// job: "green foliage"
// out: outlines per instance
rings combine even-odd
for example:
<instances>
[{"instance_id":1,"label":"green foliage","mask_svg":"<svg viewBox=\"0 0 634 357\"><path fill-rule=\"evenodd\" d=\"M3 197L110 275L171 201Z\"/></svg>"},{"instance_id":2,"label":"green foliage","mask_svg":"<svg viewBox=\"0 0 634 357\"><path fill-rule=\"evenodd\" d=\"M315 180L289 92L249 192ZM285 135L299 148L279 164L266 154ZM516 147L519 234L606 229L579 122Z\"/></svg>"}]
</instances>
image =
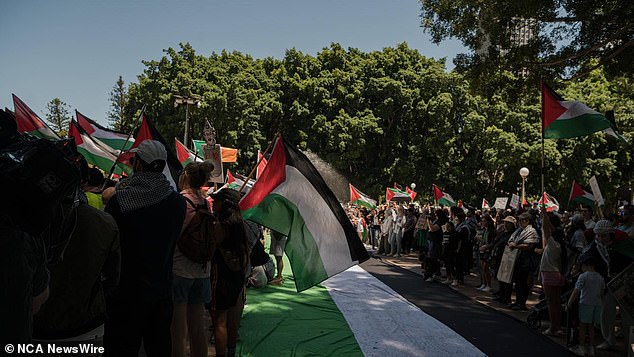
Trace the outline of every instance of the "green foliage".
<instances>
[{"instance_id":1,"label":"green foliage","mask_svg":"<svg viewBox=\"0 0 634 357\"><path fill-rule=\"evenodd\" d=\"M128 133L134 128L134 125L126 118L125 111L128 101L128 90L123 79L120 75L112 90L111 90L109 99L110 105L110 110L107 114L107 118L110 124L113 129L121 132Z\"/></svg>"},{"instance_id":2,"label":"green foliage","mask_svg":"<svg viewBox=\"0 0 634 357\"><path fill-rule=\"evenodd\" d=\"M495 0L419 0L421 7L421 25L436 44L448 38L458 38L472 53L459 55L455 63L462 68L470 68L480 74L490 75L501 69L510 70L516 73L525 73L532 78L560 76L583 76L593 69L603 65L611 75L619 76L623 73L632 73L631 61L634 56L634 2L622 0L573 0L553 1L533 0L517 1ZM520 28L532 30L532 35L522 38Z\"/></svg>"},{"instance_id":3,"label":"green foliage","mask_svg":"<svg viewBox=\"0 0 634 357\"><path fill-rule=\"evenodd\" d=\"M68 131L69 125L71 118L69 110L69 106L58 98L54 98L48 103L46 107L48 112L46 114L46 119L52 129L56 132L58 136L62 137L66 137Z\"/></svg>"},{"instance_id":4,"label":"green foliage","mask_svg":"<svg viewBox=\"0 0 634 357\"><path fill-rule=\"evenodd\" d=\"M146 67L138 82L129 85L129 101L124 113L129 121L137 118L142 105L147 104L146 111L166 138L183 137L185 108L174 108L174 95L200 95L202 104L200 108L190 106L190 122L192 138L201 138L205 120L212 122L222 145L239 149L238 165L231 170L247 174L255 163L257 150L265 149L278 131L301 149L317 154L364 192L376 197L392 182L416 182L421 197L429 197L433 182L451 194L473 204L479 204L483 198L518 192L521 182L518 170L525 165L531 172L527 185L527 195L538 195L540 190L541 145L540 96L536 85L519 88L515 85L518 79L511 71L491 71L492 75L477 79L482 86L475 91L472 76L455 72L447 73L443 62L425 57L405 44L368 53L334 43L312 57L295 49L288 49L282 59L255 59L239 52L212 53L208 56L197 55L189 44L181 44L180 49L167 49L162 59L143 62ZM608 200L618 187L632 182L631 144L624 146L601 133L586 138L545 142L545 182L547 191L565 204L573 178L583 183L596 174ZM556 88L566 99L579 100L598 110L614 109L618 126L631 138L634 108L634 82L627 76L608 81L603 71L595 70L582 80L572 81Z\"/></svg>"}]
</instances>

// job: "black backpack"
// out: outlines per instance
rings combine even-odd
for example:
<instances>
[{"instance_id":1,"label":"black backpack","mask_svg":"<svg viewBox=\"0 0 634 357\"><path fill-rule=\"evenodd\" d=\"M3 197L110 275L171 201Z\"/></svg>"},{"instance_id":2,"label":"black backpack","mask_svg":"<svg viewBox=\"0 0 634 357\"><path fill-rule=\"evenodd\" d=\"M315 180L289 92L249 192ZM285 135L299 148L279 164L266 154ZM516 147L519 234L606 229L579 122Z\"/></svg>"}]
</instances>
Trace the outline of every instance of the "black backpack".
<instances>
[{"instance_id":1,"label":"black backpack","mask_svg":"<svg viewBox=\"0 0 634 357\"><path fill-rule=\"evenodd\" d=\"M195 213L191 220L177 241L178 248L186 257L195 262L200 263L205 263L211 261L216 249L216 243L213 236L214 217L208 208L207 201L201 205L195 205L193 201L183 196L187 203L195 209Z\"/></svg>"}]
</instances>

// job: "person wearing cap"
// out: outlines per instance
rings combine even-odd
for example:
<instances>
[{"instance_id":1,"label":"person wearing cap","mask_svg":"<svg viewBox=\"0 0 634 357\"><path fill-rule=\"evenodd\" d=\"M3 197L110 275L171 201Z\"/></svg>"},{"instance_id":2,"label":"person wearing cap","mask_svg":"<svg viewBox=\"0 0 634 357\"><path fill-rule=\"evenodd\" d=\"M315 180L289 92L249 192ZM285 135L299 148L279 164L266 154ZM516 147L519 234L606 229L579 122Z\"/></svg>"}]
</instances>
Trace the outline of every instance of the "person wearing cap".
<instances>
[{"instance_id":1,"label":"person wearing cap","mask_svg":"<svg viewBox=\"0 0 634 357\"><path fill-rule=\"evenodd\" d=\"M496 276L497 276L505 246L507 245L509 239L516 229L517 222L514 216L509 215L503 219L499 218L503 226L503 230L498 233L492 245L491 252L491 264ZM494 300L503 304L511 304L512 285L503 281L499 281L499 291L494 296Z\"/></svg>"},{"instance_id":2,"label":"person wearing cap","mask_svg":"<svg viewBox=\"0 0 634 357\"><path fill-rule=\"evenodd\" d=\"M124 356L137 355L142 342L147 356L169 356L172 350L170 328L173 312L172 291L174 246L182 230L185 214L185 201L172 187L162 172L165 167L167 159L167 151L159 141L145 140L136 148L130 151L135 154L132 160L133 175L116 186L114 194L105 207L105 211L111 214L117 223L120 231L121 263L120 282L108 304L108 318L105 324L104 346L106 356Z\"/></svg>"},{"instance_id":3,"label":"person wearing cap","mask_svg":"<svg viewBox=\"0 0 634 357\"><path fill-rule=\"evenodd\" d=\"M567 242L568 240L567 249L567 262L566 273L570 273L572 270L579 256L585 249L587 245L586 243L585 232L586 229L582 214L576 214L570 218L570 227L568 231Z\"/></svg>"},{"instance_id":4,"label":"person wearing cap","mask_svg":"<svg viewBox=\"0 0 634 357\"><path fill-rule=\"evenodd\" d=\"M528 277L531 272L530 268L530 264L523 264L530 259L536 244L539 243L539 238L535 228L530 224L533 218L530 213L524 212L519 217L519 227L513 234L509 240L508 247L512 250L518 250L519 252L515 261L513 272L513 279L516 289L516 299L515 303L511 305L511 309L525 311L527 309L525 304L529 294L529 288Z\"/></svg>"}]
</instances>

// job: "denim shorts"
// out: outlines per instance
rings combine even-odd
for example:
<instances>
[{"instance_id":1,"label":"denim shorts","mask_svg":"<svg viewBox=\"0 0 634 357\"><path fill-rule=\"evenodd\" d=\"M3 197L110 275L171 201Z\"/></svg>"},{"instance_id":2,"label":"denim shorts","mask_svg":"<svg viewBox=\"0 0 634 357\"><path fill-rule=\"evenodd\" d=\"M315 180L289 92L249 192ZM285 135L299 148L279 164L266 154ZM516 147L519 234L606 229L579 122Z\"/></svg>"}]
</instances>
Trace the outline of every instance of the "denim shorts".
<instances>
[{"instance_id":1,"label":"denim shorts","mask_svg":"<svg viewBox=\"0 0 634 357\"><path fill-rule=\"evenodd\" d=\"M596 324L601 323L601 306L597 305L597 306L593 305L579 304L579 318L580 322L587 324L595 323Z\"/></svg>"},{"instance_id":2,"label":"denim shorts","mask_svg":"<svg viewBox=\"0 0 634 357\"><path fill-rule=\"evenodd\" d=\"M208 303L211 301L211 284L209 278L198 278L194 279L179 277L181 276L174 275L173 284L173 299L175 304L191 304L189 305Z\"/></svg>"}]
</instances>

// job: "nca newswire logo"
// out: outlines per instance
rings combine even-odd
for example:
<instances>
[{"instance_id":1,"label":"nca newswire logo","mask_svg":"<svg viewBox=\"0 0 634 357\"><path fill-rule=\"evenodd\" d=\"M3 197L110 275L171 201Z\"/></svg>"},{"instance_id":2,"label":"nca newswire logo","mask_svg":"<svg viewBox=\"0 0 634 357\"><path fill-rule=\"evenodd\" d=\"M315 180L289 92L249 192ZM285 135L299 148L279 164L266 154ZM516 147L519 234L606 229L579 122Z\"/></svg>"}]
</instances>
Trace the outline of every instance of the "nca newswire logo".
<instances>
[{"instance_id":1,"label":"nca newswire logo","mask_svg":"<svg viewBox=\"0 0 634 357\"><path fill-rule=\"evenodd\" d=\"M28 355L37 354L101 354L105 351L104 347L91 344L64 345L60 345L52 343L43 343L39 344L15 344L17 345L7 344L3 351L9 354L15 353L18 354L30 354Z\"/></svg>"}]
</instances>

